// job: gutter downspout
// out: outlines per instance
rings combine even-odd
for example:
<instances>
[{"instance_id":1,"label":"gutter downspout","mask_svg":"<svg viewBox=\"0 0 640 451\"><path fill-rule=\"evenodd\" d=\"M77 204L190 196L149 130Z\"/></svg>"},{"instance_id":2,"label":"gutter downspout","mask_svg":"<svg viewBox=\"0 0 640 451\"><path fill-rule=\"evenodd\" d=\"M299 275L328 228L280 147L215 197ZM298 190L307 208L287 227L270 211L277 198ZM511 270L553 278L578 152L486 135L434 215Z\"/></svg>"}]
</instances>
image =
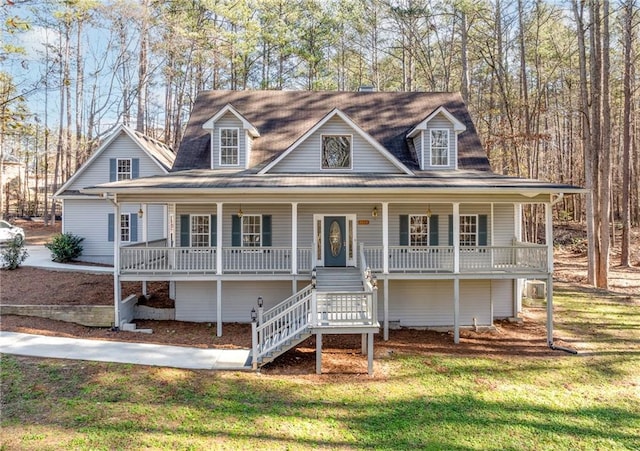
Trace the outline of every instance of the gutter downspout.
<instances>
[{"instance_id":1,"label":"gutter downspout","mask_svg":"<svg viewBox=\"0 0 640 451\"><path fill-rule=\"evenodd\" d=\"M556 346L553 339L553 253L552 214L552 207L561 201L564 197L564 193L560 193L556 198L546 205L546 236L548 249L551 254L549 261L549 270L547 284L547 337L548 347L552 350L562 351L576 355L579 353L576 350L564 347Z\"/></svg>"}]
</instances>

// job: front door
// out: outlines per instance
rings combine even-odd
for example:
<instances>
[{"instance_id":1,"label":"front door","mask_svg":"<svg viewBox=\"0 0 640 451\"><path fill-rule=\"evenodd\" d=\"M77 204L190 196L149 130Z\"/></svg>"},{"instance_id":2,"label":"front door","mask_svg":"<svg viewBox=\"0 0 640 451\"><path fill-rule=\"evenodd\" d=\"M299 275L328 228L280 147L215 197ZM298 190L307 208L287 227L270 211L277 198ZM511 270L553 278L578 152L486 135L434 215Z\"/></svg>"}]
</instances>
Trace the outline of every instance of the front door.
<instances>
[{"instance_id":1,"label":"front door","mask_svg":"<svg viewBox=\"0 0 640 451\"><path fill-rule=\"evenodd\" d=\"M337 267L346 266L346 244L347 239L345 227L346 221L345 216L324 216L324 262L325 266L330 266Z\"/></svg>"}]
</instances>

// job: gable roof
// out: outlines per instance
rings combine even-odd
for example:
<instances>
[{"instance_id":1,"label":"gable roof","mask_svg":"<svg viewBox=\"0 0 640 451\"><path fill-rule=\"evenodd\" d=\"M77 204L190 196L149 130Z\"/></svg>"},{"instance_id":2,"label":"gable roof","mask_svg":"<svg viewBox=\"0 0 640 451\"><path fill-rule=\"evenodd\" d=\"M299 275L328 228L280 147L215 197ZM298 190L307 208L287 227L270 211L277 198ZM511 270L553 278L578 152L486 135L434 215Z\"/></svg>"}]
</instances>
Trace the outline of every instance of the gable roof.
<instances>
[{"instance_id":1,"label":"gable roof","mask_svg":"<svg viewBox=\"0 0 640 451\"><path fill-rule=\"evenodd\" d=\"M211 168L210 131L203 129L203 125L229 104L260 132L260 138L254 139L249 167L259 170L277 158L334 109L338 109L356 123L360 129L383 147L409 170L419 170L419 164L412 155L406 137L409 132L442 106L467 129L459 135L458 148L458 167L462 169L490 171L489 162L475 129L468 111L460 95L455 93L389 92L328 92L306 91L203 91L198 95L171 171Z\"/></svg>"},{"instance_id":2,"label":"gable roof","mask_svg":"<svg viewBox=\"0 0 640 451\"><path fill-rule=\"evenodd\" d=\"M175 155L169 146L132 129L124 125L120 125L107 137L99 147L91 156L63 185L53 196L62 196L75 181L111 144L123 132L146 153L160 168L165 173L169 172L175 160Z\"/></svg>"},{"instance_id":3,"label":"gable roof","mask_svg":"<svg viewBox=\"0 0 640 451\"><path fill-rule=\"evenodd\" d=\"M346 115L336 108L335 108L302 136L295 141L289 148L279 155L258 173L263 174L267 172L281 161L295 149L331 119L336 116L340 117L348 125L387 159L391 163L406 174L411 174L411 171L403 164L399 161L369 135L365 132Z\"/></svg>"},{"instance_id":4,"label":"gable roof","mask_svg":"<svg viewBox=\"0 0 640 451\"><path fill-rule=\"evenodd\" d=\"M212 117L202 125L203 128L209 130L213 129L216 122L227 113L230 112L243 124L243 128L248 131L254 138L260 136L258 131L249 121L230 104L226 105Z\"/></svg>"},{"instance_id":5,"label":"gable roof","mask_svg":"<svg viewBox=\"0 0 640 451\"><path fill-rule=\"evenodd\" d=\"M418 124L407 134L407 138L410 138L414 136L421 130L426 130L427 125L429 121L439 114L443 114L452 124L454 129L457 133L463 132L466 128L464 124L449 112L445 107L441 106L431 113L422 121Z\"/></svg>"}]
</instances>

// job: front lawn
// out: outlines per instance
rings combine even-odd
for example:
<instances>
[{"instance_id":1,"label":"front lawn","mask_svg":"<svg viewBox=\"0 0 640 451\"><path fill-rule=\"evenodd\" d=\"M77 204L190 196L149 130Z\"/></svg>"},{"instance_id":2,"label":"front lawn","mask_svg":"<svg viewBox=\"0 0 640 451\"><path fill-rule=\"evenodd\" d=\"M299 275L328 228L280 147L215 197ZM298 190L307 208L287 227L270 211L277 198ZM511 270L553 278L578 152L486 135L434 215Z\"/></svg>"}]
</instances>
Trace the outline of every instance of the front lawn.
<instances>
[{"instance_id":1,"label":"front lawn","mask_svg":"<svg viewBox=\"0 0 640 451\"><path fill-rule=\"evenodd\" d=\"M556 335L579 350L578 357L560 352L551 357L511 356L490 358L459 355L393 355L376 361L376 375L373 379L361 374L305 375L272 375L248 373L219 373L95 363L21 358L4 355L1 364L2 400L2 449L265 449L340 448L482 450L565 449L640 449L640 301L634 298L593 293L580 289L556 289Z\"/></svg>"}]
</instances>

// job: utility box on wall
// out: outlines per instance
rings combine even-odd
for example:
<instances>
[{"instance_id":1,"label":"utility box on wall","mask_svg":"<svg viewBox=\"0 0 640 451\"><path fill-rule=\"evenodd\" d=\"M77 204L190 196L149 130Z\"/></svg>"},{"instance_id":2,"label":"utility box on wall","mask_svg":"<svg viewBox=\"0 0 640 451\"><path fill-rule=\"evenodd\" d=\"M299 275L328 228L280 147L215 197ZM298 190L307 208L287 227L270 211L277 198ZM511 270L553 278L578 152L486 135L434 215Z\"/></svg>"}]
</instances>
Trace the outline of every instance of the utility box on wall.
<instances>
[{"instance_id":1,"label":"utility box on wall","mask_svg":"<svg viewBox=\"0 0 640 451\"><path fill-rule=\"evenodd\" d=\"M527 280L526 285L526 290L525 292L527 297L534 299L544 299L546 296L546 282L538 280Z\"/></svg>"}]
</instances>

